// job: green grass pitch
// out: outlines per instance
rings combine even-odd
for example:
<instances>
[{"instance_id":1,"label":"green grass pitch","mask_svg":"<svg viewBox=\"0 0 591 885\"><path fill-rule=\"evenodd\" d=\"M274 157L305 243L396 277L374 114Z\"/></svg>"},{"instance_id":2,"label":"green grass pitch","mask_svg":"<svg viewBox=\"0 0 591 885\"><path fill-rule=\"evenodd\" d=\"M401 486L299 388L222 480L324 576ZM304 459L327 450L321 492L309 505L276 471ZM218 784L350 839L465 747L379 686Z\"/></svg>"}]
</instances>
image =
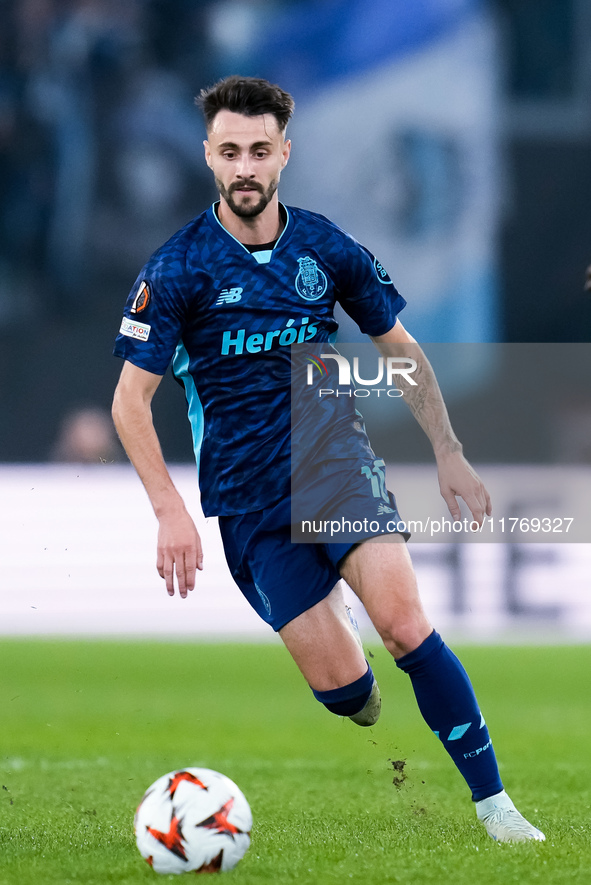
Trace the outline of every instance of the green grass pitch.
<instances>
[{"instance_id":1,"label":"green grass pitch","mask_svg":"<svg viewBox=\"0 0 591 885\"><path fill-rule=\"evenodd\" d=\"M459 648L459 653L472 677L499 756L504 783L520 809L547 833L545 844L499 845L491 841L476 820L467 788L418 714L407 676L397 671L377 642L366 643L384 695L382 719L373 729L361 729L326 712L314 699L281 644L229 644L97 641L4 640L0 646L1 700L0 885L140 883L183 880L154 874L136 851L132 827L134 810L145 790L157 777L177 767L200 765L220 770L238 782L252 806L254 821L251 848L236 870L221 875L235 885L299 883L379 885L386 883L504 883L579 883L591 881L591 647Z\"/></svg>"}]
</instances>

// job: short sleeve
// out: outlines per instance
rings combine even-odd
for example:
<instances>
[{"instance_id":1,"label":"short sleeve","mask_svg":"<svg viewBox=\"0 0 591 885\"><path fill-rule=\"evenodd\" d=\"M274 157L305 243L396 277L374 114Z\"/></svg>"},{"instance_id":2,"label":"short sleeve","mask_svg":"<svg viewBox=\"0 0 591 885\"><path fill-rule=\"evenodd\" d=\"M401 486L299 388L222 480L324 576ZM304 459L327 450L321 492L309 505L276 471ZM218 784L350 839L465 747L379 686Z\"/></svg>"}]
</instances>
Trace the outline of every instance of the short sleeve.
<instances>
[{"instance_id":1,"label":"short sleeve","mask_svg":"<svg viewBox=\"0 0 591 885\"><path fill-rule=\"evenodd\" d=\"M397 290L385 268L372 253L359 243L353 241L355 248L349 247L346 251L346 267L341 275L341 281L338 300L346 312L357 324L363 333L373 337L385 334L395 325L397 315L406 306L406 301Z\"/></svg>"},{"instance_id":2,"label":"short sleeve","mask_svg":"<svg viewBox=\"0 0 591 885\"><path fill-rule=\"evenodd\" d=\"M167 278L153 269L149 263L142 271L131 290L125 306L122 322L115 343L114 354L154 374L163 375L169 366L184 330L186 319L186 300L177 280Z\"/></svg>"}]
</instances>

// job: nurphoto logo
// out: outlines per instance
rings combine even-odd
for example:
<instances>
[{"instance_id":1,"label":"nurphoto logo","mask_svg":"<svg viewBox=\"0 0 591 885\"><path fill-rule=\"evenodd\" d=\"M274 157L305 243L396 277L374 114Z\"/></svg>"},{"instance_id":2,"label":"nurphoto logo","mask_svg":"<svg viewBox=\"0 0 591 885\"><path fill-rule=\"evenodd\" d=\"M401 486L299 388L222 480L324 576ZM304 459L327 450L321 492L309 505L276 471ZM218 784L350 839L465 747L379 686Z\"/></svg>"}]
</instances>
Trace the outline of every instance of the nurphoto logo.
<instances>
[{"instance_id":1,"label":"nurphoto logo","mask_svg":"<svg viewBox=\"0 0 591 885\"><path fill-rule=\"evenodd\" d=\"M323 353L319 355L309 355L307 369L307 386L315 384L315 370L330 381L330 370L324 361L329 360L336 362L338 370L337 387L318 388L318 397L334 395L339 396L369 397L373 394L379 397L382 393L390 397L403 397L403 390L396 385L402 378L409 386L418 386L411 374L417 370L417 361L408 357L377 357L377 374L372 378L361 378L358 357L354 357L351 364L348 358L336 353Z\"/></svg>"}]
</instances>

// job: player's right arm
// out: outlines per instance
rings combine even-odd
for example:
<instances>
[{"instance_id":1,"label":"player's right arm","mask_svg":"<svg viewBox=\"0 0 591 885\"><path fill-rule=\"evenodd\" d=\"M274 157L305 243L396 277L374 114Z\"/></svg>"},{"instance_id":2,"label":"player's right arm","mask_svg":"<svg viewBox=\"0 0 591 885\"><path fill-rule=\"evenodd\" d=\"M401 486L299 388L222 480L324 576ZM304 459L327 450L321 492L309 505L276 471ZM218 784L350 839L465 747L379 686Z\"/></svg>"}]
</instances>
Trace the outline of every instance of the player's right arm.
<instances>
[{"instance_id":1,"label":"player's right arm","mask_svg":"<svg viewBox=\"0 0 591 885\"><path fill-rule=\"evenodd\" d=\"M409 384L403 374L396 380L414 416L431 441L436 459L441 493L454 520L459 520L462 514L456 497L461 497L469 508L475 521L481 526L485 516L492 513L490 497L480 478L464 457L462 447L453 431L442 395L433 370L426 356L416 341L397 319L395 324L387 333L371 338L384 357L408 357L411 353L415 363L414 385Z\"/></svg>"},{"instance_id":2,"label":"player's right arm","mask_svg":"<svg viewBox=\"0 0 591 885\"><path fill-rule=\"evenodd\" d=\"M152 399L161 381L161 376L154 374L125 361L114 397L112 411L114 423L122 443L146 490L159 523L157 558L157 570L166 583L168 595L174 595L175 575L181 597L186 597L187 592L194 589L196 569L202 569L203 558L200 537L180 495L173 483L165 463L152 418L151 405Z\"/></svg>"}]
</instances>

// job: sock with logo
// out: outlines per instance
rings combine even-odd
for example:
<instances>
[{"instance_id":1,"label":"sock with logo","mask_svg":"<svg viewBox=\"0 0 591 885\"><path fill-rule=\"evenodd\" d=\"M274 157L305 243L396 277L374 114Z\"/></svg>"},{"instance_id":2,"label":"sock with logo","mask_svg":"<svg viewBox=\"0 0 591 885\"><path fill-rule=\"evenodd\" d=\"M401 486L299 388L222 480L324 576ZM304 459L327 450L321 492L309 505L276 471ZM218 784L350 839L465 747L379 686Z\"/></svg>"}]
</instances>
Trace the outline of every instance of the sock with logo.
<instances>
[{"instance_id":1,"label":"sock with logo","mask_svg":"<svg viewBox=\"0 0 591 885\"><path fill-rule=\"evenodd\" d=\"M470 680L460 661L446 645L438 633L434 631L417 649L397 660L397 666L409 675L421 714L430 728L441 741L470 788L473 800L478 801L500 792L503 788L487 727L479 708Z\"/></svg>"},{"instance_id":2,"label":"sock with logo","mask_svg":"<svg viewBox=\"0 0 591 885\"><path fill-rule=\"evenodd\" d=\"M324 704L329 711L340 716L351 716L361 711L370 697L374 681L374 676L369 663L366 673L356 681L345 686L326 691L317 691L312 689L313 693L317 700Z\"/></svg>"}]
</instances>

